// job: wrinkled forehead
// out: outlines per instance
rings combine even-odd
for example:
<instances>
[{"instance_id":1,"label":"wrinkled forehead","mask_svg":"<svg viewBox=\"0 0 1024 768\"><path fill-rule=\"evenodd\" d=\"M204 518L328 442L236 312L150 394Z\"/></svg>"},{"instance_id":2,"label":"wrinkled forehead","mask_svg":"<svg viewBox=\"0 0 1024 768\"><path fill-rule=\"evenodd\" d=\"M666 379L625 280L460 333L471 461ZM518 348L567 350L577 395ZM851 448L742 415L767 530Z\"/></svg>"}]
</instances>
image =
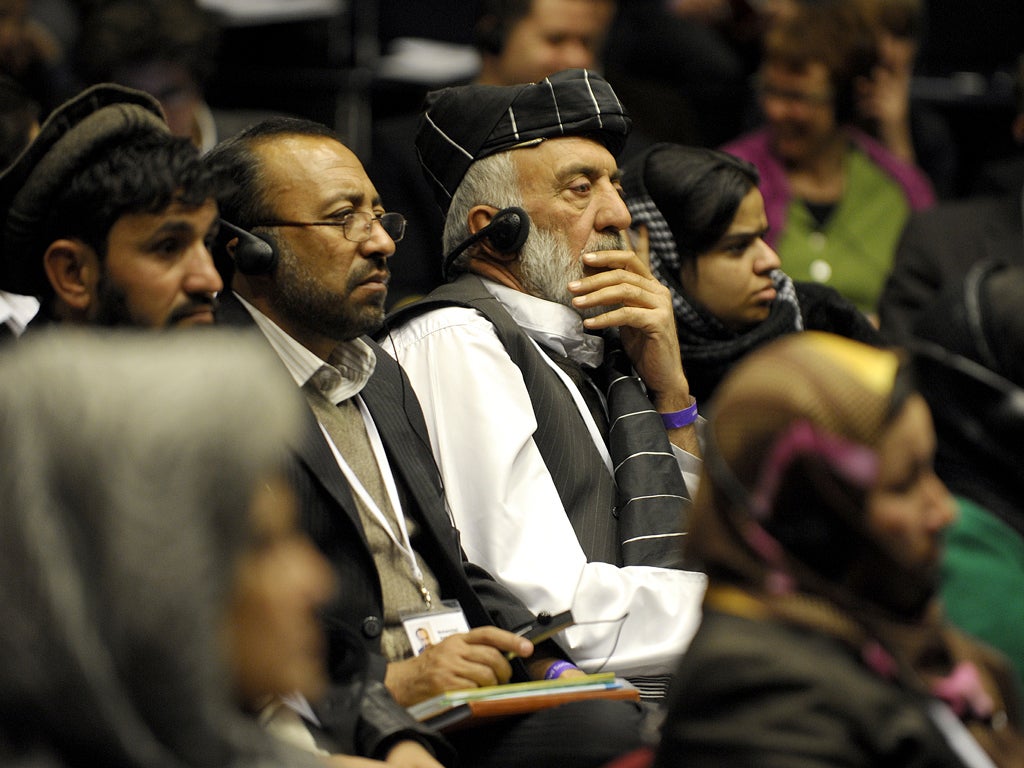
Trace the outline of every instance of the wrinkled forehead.
<instances>
[{"instance_id":1,"label":"wrinkled forehead","mask_svg":"<svg viewBox=\"0 0 1024 768\"><path fill-rule=\"evenodd\" d=\"M297 135L288 135L265 140L257 147L262 161L264 191L275 205L299 204L325 205L348 203L356 207L377 207L381 201L374 185L356 155L337 140L329 137Z\"/></svg>"},{"instance_id":2,"label":"wrinkled forehead","mask_svg":"<svg viewBox=\"0 0 1024 768\"><path fill-rule=\"evenodd\" d=\"M586 136L566 136L545 140L509 151L521 183L526 184L539 180L553 179L560 180L566 176L580 174L590 176L607 175L617 180L620 174L615 157L601 142Z\"/></svg>"}]
</instances>

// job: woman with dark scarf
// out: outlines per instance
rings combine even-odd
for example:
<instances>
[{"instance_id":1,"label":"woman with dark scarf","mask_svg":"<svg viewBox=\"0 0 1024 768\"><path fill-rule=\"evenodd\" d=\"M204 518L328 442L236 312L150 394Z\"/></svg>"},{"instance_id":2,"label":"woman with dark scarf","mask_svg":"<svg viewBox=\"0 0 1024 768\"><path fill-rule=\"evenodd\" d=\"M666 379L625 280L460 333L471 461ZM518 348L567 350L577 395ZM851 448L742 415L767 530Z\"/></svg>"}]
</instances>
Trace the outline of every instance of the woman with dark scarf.
<instances>
[{"instance_id":1,"label":"woman with dark scarf","mask_svg":"<svg viewBox=\"0 0 1024 768\"><path fill-rule=\"evenodd\" d=\"M663 143L654 145L623 167L623 185L634 224L644 224L648 232L652 273L671 290L684 368L693 394L698 401L708 401L725 373L744 355L773 338L804 329L828 331L878 346L880 339L874 327L859 310L830 287L814 283L795 283L782 271L779 257L765 241L768 225L756 167L745 161L716 150Z\"/></svg>"},{"instance_id":2,"label":"woman with dark scarf","mask_svg":"<svg viewBox=\"0 0 1024 768\"><path fill-rule=\"evenodd\" d=\"M949 287L917 321L912 349L922 392L933 411L938 441L935 470L956 497L960 515L948 534L942 588L943 600L951 620L1008 655L1024 688L1024 552L1024 313L1024 267L984 261L970 270L961 284Z\"/></svg>"},{"instance_id":3,"label":"woman with dark scarf","mask_svg":"<svg viewBox=\"0 0 1024 768\"><path fill-rule=\"evenodd\" d=\"M955 515L950 496L931 468L935 442L928 410L896 355L829 334L809 332L780 339L742 360L723 382L709 415L704 471L689 537L690 552L702 563L709 577L703 621L678 670L655 766L659 768L689 767L962 766L1024 766L1020 704L1004 658L945 624L934 597L938 579L942 532Z\"/></svg>"},{"instance_id":4,"label":"woman with dark scarf","mask_svg":"<svg viewBox=\"0 0 1024 768\"><path fill-rule=\"evenodd\" d=\"M294 750L258 728L255 712L278 694L300 694L314 703L327 688L324 640L318 610L334 591L334 572L297 525L297 503L283 475L288 443L298 438L305 404L264 342L228 330L156 335L124 332L98 335L64 329L4 349L0 361L0 765L33 767L184 768L323 767L309 751ZM417 724L361 720L364 686L356 662L351 689L332 685L327 735L340 752L356 752L356 744L340 738L360 728L361 745L374 739L395 765L440 766L421 745ZM333 765L384 765L335 754Z\"/></svg>"}]
</instances>

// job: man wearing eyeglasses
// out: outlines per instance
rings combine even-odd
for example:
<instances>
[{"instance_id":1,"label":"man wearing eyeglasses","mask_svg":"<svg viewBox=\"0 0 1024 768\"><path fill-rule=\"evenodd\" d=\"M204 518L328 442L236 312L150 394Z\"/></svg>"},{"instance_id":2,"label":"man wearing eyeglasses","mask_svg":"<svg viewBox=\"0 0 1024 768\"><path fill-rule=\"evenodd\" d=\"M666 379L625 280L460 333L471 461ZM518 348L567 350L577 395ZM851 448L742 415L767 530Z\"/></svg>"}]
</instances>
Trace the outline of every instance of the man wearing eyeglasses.
<instances>
[{"instance_id":1,"label":"man wearing eyeglasses","mask_svg":"<svg viewBox=\"0 0 1024 768\"><path fill-rule=\"evenodd\" d=\"M382 325L391 257L404 233L404 217L387 211L357 157L322 125L283 117L259 124L215 147L206 160L236 181L236 189L221 202L225 250L236 268L231 294L223 297L217 322L257 325L290 372L311 409L306 437L296 449L288 473L296 488L305 526L338 570L341 594L326 613L332 672L341 668L344 633L354 629L370 658L369 678L385 685L397 702L406 707L448 690L579 673L554 643L533 644L511 631L537 620L521 601L464 558L452 523L418 402L398 363L365 335ZM597 766L638 745L640 710L630 702L587 701L475 728L452 737L463 765ZM421 649L415 631L427 625L439 641Z\"/></svg>"}]
</instances>

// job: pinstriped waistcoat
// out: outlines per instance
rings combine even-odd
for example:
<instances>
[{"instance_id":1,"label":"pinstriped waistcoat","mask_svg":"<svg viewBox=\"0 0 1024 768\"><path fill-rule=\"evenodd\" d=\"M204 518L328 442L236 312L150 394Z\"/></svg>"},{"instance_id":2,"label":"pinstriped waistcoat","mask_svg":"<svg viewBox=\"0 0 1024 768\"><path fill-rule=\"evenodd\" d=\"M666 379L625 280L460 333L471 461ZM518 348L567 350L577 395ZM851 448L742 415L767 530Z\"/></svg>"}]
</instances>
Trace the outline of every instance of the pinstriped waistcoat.
<instances>
[{"instance_id":1,"label":"pinstriped waistcoat","mask_svg":"<svg viewBox=\"0 0 1024 768\"><path fill-rule=\"evenodd\" d=\"M533 437L555 485L566 514L589 561L597 561L623 565L619 526L616 513L616 486L569 391L517 323L476 277L467 275L432 292L428 297L395 313L389 324L394 327L415 316L447 306L461 306L476 309L491 322L510 357L520 369L530 395L538 427ZM681 567L681 547L674 545L664 554L665 562L655 563L669 567ZM677 484L686 492L680 477Z\"/></svg>"}]
</instances>

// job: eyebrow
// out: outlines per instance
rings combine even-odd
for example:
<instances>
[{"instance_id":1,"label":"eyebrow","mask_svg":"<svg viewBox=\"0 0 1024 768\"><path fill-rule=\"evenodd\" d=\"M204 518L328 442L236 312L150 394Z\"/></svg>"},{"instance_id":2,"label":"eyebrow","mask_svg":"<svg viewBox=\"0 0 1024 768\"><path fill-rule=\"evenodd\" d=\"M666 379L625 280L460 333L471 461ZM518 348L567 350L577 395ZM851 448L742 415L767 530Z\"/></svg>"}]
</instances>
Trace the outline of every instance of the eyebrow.
<instances>
[{"instance_id":1,"label":"eyebrow","mask_svg":"<svg viewBox=\"0 0 1024 768\"><path fill-rule=\"evenodd\" d=\"M564 183L576 176L582 175L588 178L593 178L601 175L605 173L604 169L593 165L575 164L565 168L557 173L557 177L560 183ZM622 177L622 173L620 169L616 168L608 174L611 182L616 183L620 182Z\"/></svg>"},{"instance_id":2,"label":"eyebrow","mask_svg":"<svg viewBox=\"0 0 1024 768\"><path fill-rule=\"evenodd\" d=\"M324 207L332 209L343 203L347 203L357 207L363 206L366 199L365 193L354 190L350 190L341 192L324 203ZM383 207L380 196L376 195L370 202L371 207Z\"/></svg>"},{"instance_id":3,"label":"eyebrow","mask_svg":"<svg viewBox=\"0 0 1024 768\"><path fill-rule=\"evenodd\" d=\"M716 244L714 248L721 248L751 240L765 237L769 230L768 226L757 230L747 230L725 234Z\"/></svg>"},{"instance_id":4,"label":"eyebrow","mask_svg":"<svg viewBox=\"0 0 1024 768\"><path fill-rule=\"evenodd\" d=\"M167 234L190 233L196 229L191 222L184 220L171 220L163 223L155 230L153 231L152 236L157 236Z\"/></svg>"}]
</instances>

